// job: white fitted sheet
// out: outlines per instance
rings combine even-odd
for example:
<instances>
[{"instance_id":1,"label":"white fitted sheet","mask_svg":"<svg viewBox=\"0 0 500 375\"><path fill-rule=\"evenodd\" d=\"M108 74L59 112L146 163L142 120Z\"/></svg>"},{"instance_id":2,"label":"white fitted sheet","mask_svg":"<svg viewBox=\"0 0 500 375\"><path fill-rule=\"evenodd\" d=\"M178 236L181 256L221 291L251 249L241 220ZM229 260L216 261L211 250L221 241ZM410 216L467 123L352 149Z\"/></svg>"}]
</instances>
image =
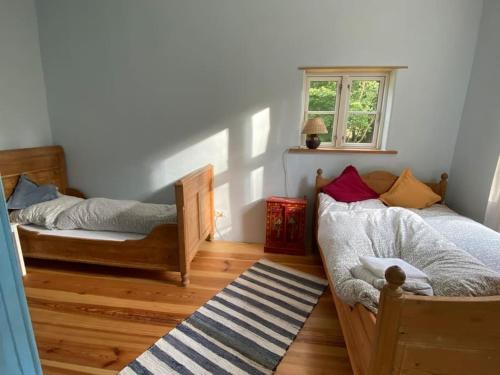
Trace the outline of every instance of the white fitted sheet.
<instances>
[{"instance_id":1,"label":"white fitted sheet","mask_svg":"<svg viewBox=\"0 0 500 375\"><path fill-rule=\"evenodd\" d=\"M19 227L42 234L46 235L62 237L97 240L117 241L120 242L128 240L138 240L142 239L147 236L143 234L133 233L118 232L104 231L93 231L76 229L74 230L59 230L55 229L53 230L43 227L35 225L19 225Z\"/></svg>"}]
</instances>

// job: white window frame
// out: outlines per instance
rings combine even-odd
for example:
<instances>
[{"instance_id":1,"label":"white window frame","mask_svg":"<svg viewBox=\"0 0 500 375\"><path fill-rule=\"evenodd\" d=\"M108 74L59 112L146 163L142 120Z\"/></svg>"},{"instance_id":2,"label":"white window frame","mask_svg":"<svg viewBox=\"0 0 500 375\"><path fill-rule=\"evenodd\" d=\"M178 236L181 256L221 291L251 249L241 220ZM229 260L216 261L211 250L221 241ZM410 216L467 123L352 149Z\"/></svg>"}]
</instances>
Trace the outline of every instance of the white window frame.
<instances>
[{"instance_id":1,"label":"white window frame","mask_svg":"<svg viewBox=\"0 0 500 375\"><path fill-rule=\"evenodd\" d=\"M334 118L331 142L323 141L319 147L328 148L383 149L383 144L384 134L388 125L390 104L388 100L394 96L390 92L393 76L392 72L386 70L378 72L370 71L365 72L359 71L348 72L342 71L337 72L333 71L328 73L322 72L304 72L303 99L304 105L302 113L303 115L301 125L305 122L309 114L333 114ZM380 82L378 99L376 111L370 112L358 112L361 114L375 114L375 122L372 141L371 143L355 143L345 142L348 115L354 111L349 111L349 98L352 81L357 79L376 80ZM337 96L334 111L309 111L309 90L311 81L337 81ZM303 135L301 144L305 145L305 138Z\"/></svg>"}]
</instances>

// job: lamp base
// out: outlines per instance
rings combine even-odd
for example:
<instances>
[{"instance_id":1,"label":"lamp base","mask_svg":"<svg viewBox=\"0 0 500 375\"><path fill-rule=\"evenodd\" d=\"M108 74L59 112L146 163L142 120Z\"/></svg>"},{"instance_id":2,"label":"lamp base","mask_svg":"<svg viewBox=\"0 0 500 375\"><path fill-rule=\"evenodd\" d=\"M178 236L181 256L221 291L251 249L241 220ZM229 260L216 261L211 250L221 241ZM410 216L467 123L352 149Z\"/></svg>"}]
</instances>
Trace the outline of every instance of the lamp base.
<instances>
[{"instance_id":1,"label":"lamp base","mask_svg":"<svg viewBox=\"0 0 500 375\"><path fill-rule=\"evenodd\" d=\"M314 149L318 148L321 143L321 141L318 135L316 134L308 134L306 138L306 146L310 149Z\"/></svg>"}]
</instances>

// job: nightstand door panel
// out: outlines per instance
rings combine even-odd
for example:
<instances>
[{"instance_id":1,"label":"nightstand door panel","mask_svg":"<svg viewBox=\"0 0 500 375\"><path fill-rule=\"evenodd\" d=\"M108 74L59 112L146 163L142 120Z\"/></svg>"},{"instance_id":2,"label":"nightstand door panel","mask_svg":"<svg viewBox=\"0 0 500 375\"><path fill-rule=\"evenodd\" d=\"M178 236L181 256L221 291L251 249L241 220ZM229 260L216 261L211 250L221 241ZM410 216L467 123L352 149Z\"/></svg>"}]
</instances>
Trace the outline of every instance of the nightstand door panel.
<instances>
[{"instance_id":1,"label":"nightstand door panel","mask_svg":"<svg viewBox=\"0 0 500 375\"><path fill-rule=\"evenodd\" d=\"M284 209L282 205L274 203L268 203L267 222L267 241L270 247L271 246L279 245L285 242L285 226Z\"/></svg>"},{"instance_id":2,"label":"nightstand door panel","mask_svg":"<svg viewBox=\"0 0 500 375\"><path fill-rule=\"evenodd\" d=\"M303 248L304 238L304 207L296 206L286 206L285 209L286 235L286 246L301 249L299 248Z\"/></svg>"}]
</instances>

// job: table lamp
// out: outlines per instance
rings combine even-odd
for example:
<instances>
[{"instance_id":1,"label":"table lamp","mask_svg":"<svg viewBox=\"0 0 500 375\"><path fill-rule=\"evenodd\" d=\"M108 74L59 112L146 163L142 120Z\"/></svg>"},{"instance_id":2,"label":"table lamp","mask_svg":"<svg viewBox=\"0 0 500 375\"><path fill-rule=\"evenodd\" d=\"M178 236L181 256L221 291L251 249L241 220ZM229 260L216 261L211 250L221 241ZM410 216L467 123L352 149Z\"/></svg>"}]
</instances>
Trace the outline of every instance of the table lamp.
<instances>
[{"instance_id":1,"label":"table lamp","mask_svg":"<svg viewBox=\"0 0 500 375\"><path fill-rule=\"evenodd\" d=\"M327 134L328 131L322 118L318 117L314 117L316 118L311 118L307 120L301 133L307 135L306 140L306 144L309 149L316 149L322 143L318 135L319 134Z\"/></svg>"}]
</instances>

